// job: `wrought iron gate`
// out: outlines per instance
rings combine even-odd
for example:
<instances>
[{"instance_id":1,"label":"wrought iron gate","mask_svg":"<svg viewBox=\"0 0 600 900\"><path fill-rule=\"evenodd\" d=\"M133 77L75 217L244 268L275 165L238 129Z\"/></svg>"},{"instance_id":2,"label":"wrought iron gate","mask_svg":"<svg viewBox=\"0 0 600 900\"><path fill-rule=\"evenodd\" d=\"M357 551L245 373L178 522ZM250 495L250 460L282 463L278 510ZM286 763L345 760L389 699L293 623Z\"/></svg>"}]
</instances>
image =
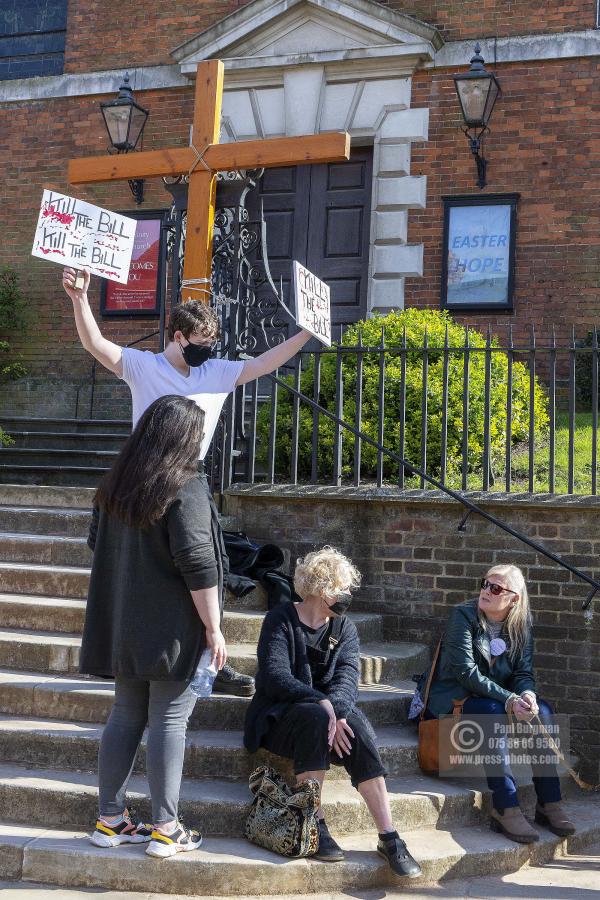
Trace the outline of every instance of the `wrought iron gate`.
<instances>
[{"instance_id":1,"label":"wrought iron gate","mask_svg":"<svg viewBox=\"0 0 600 900\"><path fill-rule=\"evenodd\" d=\"M220 356L234 359L262 352L286 340L289 321L281 306L282 287L274 283L269 266L266 224L261 203L248 203L252 193L256 191L263 169L239 172L219 173L213 244L212 283L207 299L218 312L221 320ZM210 468L212 485L216 488L230 484L235 475L243 477L248 464L248 452L245 444L247 418L258 403L258 385L252 385L248 391L244 386L227 399L208 463ZM182 177L164 184L173 199L168 222L168 257L170 265L170 305L181 302L187 211L187 180ZM250 208L258 211L252 215Z\"/></svg>"}]
</instances>

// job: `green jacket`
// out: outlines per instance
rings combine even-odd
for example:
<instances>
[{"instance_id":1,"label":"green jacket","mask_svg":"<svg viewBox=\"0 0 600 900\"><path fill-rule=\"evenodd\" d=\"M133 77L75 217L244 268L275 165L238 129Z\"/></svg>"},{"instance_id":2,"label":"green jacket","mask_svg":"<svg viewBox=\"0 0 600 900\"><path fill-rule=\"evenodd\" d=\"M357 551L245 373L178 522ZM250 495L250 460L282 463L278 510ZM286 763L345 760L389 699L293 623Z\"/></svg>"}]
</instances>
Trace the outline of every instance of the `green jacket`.
<instances>
[{"instance_id":1,"label":"green jacket","mask_svg":"<svg viewBox=\"0 0 600 900\"><path fill-rule=\"evenodd\" d=\"M519 694L526 690L535 691L535 681L533 673L533 637L531 630L524 651L512 661L507 651L499 656L491 669L490 636L478 619L478 599L461 603L452 610L443 638L436 671L431 686L427 708L435 717L452 712L454 699L463 699L471 695L498 700L504 704L512 693ZM420 685L423 695L427 678Z\"/></svg>"}]
</instances>

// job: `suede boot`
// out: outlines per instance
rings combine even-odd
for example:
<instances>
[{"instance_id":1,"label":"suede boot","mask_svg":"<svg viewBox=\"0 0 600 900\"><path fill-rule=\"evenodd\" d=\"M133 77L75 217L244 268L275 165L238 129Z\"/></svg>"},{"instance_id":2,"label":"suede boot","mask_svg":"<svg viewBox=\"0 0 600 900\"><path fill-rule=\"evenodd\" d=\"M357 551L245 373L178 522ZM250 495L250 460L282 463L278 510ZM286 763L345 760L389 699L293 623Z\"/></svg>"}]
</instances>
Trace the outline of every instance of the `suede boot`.
<instances>
[{"instance_id":1,"label":"suede boot","mask_svg":"<svg viewBox=\"0 0 600 900\"><path fill-rule=\"evenodd\" d=\"M507 808L501 811L492 808L491 819L491 829L496 832L502 833L507 837L512 840L519 843L531 843L539 840L539 834L529 823L524 816L519 806Z\"/></svg>"},{"instance_id":2,"label":"suede boot","mask_svg":"<svg viewBox=\"0 0 600 900\"><path fill-rule=\"evenodd\" d=\"M575 833L576 827L574 823L570 821L563 809L561 802L552 802L543 804L538 801L535 814L535 822L547 828L558 836L565 837Z\"/></svg>"}]
</instances>

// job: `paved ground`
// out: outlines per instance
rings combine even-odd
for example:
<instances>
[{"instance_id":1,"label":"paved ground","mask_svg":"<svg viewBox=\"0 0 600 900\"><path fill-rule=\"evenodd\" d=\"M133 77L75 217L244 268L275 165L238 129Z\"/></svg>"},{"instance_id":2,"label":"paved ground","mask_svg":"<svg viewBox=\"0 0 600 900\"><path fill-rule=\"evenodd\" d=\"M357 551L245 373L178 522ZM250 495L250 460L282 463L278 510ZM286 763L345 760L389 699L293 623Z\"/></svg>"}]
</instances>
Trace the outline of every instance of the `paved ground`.
<instances>
[{"instance_id":1,"label":"paved ground","mask_svg":"<svg viewBox=\"0 0 600 900\"><path fill-rule=\"evenodd\" d=\"M372 891L331 895L318 895L320 900L397 900L409 898L413 900L600 900L600 844L585 853L570 855L539 867L528 867L510 875L475 878L464 881L451 881L448 885L427 889L395 891L376 890ZM182 900L175 895L105 891L98 888L83 890L69 890L43 885L9 882L0 882L0 892L3 900ZM278 897L277 900L315 900L314 894L309 898L294 895L293 897ZM268 900L268 898L247 898L238 900ZM224 900L224 898L211 898L211 900Z\"/></svg>"}]
</instances>

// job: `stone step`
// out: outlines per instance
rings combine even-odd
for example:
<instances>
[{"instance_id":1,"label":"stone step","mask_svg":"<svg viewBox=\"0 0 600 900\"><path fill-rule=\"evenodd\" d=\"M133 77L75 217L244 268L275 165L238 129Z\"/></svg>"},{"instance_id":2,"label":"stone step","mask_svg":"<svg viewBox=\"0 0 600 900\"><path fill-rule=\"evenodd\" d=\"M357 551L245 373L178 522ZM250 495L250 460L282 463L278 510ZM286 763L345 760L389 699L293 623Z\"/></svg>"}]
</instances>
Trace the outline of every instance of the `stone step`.
<instances>
[{"instance_id":1,"label":"stone step","mask_svg":"<svg viewBox=\"0 0 600 900\"><path fill-rule=\"evenodd\" d=\"M59 431L19 431L10 429L9 433L14 442L12 449L24 448L42 450L68 450L72 451L85 450L114 451L119 452L127 438L126 434L73 432Z\"/></svg>"},{"instance_id":2,"label":"stone step","mask_svg":"<svg viewBox=\"0 0 600 900\"><path fill-rule=\"evenodd\" d=\"M0 746L2 750L1 760L34 768L74 770L92 773L96 772L98 748L103 726L83 723L68 723L16 717L0 716ZM289 761L261 750L251 755L244 749L242 730L229 731L204 729L200 730L188 729L184 773L190 779L243 780L245 785L251 772L260 764L267 763L274 766L287 776L292 777L292 765ZM417 730L411 726L381 726L377 728L377 742L382 758L390 777L413 775L418 771L416 761ZM340 765L332 765L327 779L335 782L348 780L344 767ZM135 766L135 772L145 773L146 737Z\"/></svg>"},{"instance_id":3,"label":"stone step","mask_svg":"<svg viewBox=\"0 0 600 900\"><path fill-rule=\"evenodd\" d=\"M90 569L86 567L2 561L0 565L0 584L5 593L37 595L46 597L59 596L65 598L84 599L87 595ZM226 603L231 607L242 610L266 611L268 603L266 591L259 584L246 596L239 598L228 592L226 598ZM32 548L39 550L41 545L34 540L22 542L22 552L33 552ZM18 546L19 535L12 534L10 539L14 546ZM63 551L69 545L61 543L60 547ZM58 552L55 546L54 553ZM360 594L357 599L360 603Z\"/></svg>"},{"instance_id":4,"label":"stone step","mask_svg":"<svg viewBox=\"0 0 600 900\"><path fill-rule=\"evenodd\" d=\"M0 594L0 621L5 628L23 630L39 630L47 632L60 632L69 634L82 633L85 616L86 600L39 597L15 594Z\"/></svg>"},{"instance_id":5,"label":"stone step","mask_svg":"<svg viewBox=\"0 0 600 900\"><path fill-rule=\"evenodd\" d=\"M67 486L96 487L103 475L108 471L109 467L42 465L33 465L1 464L0 469L0 484L19 485Z\"/></svg>"},{"instance_id":6,"label":"stone step","mask_svg":"<svg viewBox=\"0 0 600 900\"><path fill-rule=\"evenodd\" d=\"M339 842L348 853L342 862L330 865L313 860L288 860L257 847L242 839L208 837L197 851L178 855L167 864L148 859L142 845L127 845L106 850L94 847L83 832L45 830L31 826L19 826L3 823L0 827L0 870L11 872L13 878L59 885L203 896L273 895L310 893L321 895L336 891L358 892L380 887L405 887L405 882L394 876L385 861L375 853L376 838L374 834L341 835ZM401 836L422 866L423 876L411 882L411 886L490 872L499 873L513 871L527 863L535 865L590 846L600 835L599 798L590 798L569 803L569 810L579 823L578 833L563 841L542 828L540 841L532 845L518 845L484 827L461 827L450 830L426 828L401 832Z\"/></svg>"},{"instance_id":7,"label":"stone step","mask_svg":"<svg viewBox=\"0 0 600 900\"><path fill-rule=\"evenodd\" d=\"M404 643L394 644L365 644L361 645L360 658L360 680L364 685L392 684L403 679L410 678L412 674L421 672L426 666L429 658L429 650L425 645ZM256 671L256 649L254 645L228 644L228 661L236 670L245 674L254 675Z\"/></svg>"},{"instance_id":8,"label":"stone step","mask_svg":"<svg viewBox=\"0 0 600 900\"><path fill-rule=\"evenodd\" d=\"M114 419L54 418L19 416L11 416L1 415L0 420L0 427L7 432L20 431L57 432L92 434L111 432L127 437L131 432L131 419Z\"/></svg>"},{"instance_id":9,"label":"stone step","mask_svg":"<svg viewBox=\"0 0 600 900\"><path fill-rule=\"evenodd\" d=\"M50 506L44 507L0 505L0 531L5 533L44 536L49 540L54 536L65 536L86 539L91 519L91 505L94 491L90 491L89 505L82 509L72 509Z\"/></svg>"},{"instance_id":10,"label":"stone step","mask_svg":"<svg viewBox=\"0 0 600 900\"><path fill-rule=\"evenodd\" d=\"M117 451L96 449L40 449L29 447L1 447L0 452L0 466L4 467L16 465L38 466L77 467L96 467L109 468L118 455Z\"/></svg>"},{"instance_id":11,"label":"stone step","mask_svg":"<svg viewBox=\"0 0 600 900\"><path fill-rule=\"evenodd\" d=\"M32 671L69 674L78 672L81 641L80 635L42 631L42 630L0 628L0 667ZM429 656L428 648L420 644L401 643L395 644L366 644L360 648L360 679L364 685L391 684L419 672L426 666ZM257 667L255 643L230 643L228 647L228 663L243 674L254 675Z\"/></svg>"},{"instance_id":12,"label":"stone step","mask_svg":"<svg viewBox=\"0 0 600 900\"><path fill-rule=\"evenodd\" d=\"M2 628L0 632L0 666L7 668L16 668L31 671L45 671L51 673L78 673L81 640L80 636L38 631L14 631Z\"/></svg>"},{"instance_id":13,"label":"stone step","mask_svg":"<svg viewBox=\"0 0 600 900\"><path fill-rule=\"evenodd\" d=\"M11 629L41 630L46 632L81 633L83 628L86 604L85 600L79 600L0 593L0 621L4 627ZM263 611L225 609L223 630L227 643L257 643L264 616ZM349 615L357 628L361 641L376 641L381 638L382 622L380 614L354 613Z\"/></svg>"},{"instance_id":14,"label":"stone step","mask_svg":"<svg viewBox=\"0 0 600 900\"><path fill-rule=\"evenodd\" d=\"M63 598L86 599L88 590L90 567L42 564L24 562L4 562L0 563L0 584L6 593L33 595L45 597L59 596ZM239 609L265 611L267 607L267 594L258 583L252 591L240 599L229 592L226 593L226 603ZM32 541L31 546L36 542Z\"/></svg>"},{"instance_id":15,"label":"stone step","mask_svg":"<svg viewBox=\"0 0 600 900\"><path fill-rule=\"evenodd\" d=\"M0 764L0 801L4 818L27 826L43 820L50 828L91 829L97 815L98 801L96 762L94 757L90 772L64 770L57 768L45 769L7 762ZM491 795L481 780L447 782L428 778L420 774L406 774L401 777L388 777L386 781L394 824L399 831L430 827L445 828L489 824ZM200 827L204 835L242 838L252 799L246 777L238 780L205 777L198 779L186 777L185 770L190 764L186 755L179 807L184 820ZM330 830L338 836L371 831L375 828L366 806L342 769L343 777L331 778L340 767L333 766L327 775L322 792L322 804ZM144 821L152 822L149 785L137 766L128 786L128 800ZM522 806L528 814L533 813L535 802L533 784L519 786L519 795ZM265 761L275 765L284 774L286 760L261 754L252 756L250 768ZM288 765L285 777L294 778Z\"/></svg>"},{"instance_id":16,"label":"stone step","mask_svg":"<svg viewBox=\"0 0 600 900\"><path fill-rule=\"evenodd\" d=\"M76 486L28 485L4 483L0 485L0 504L6 507L11 506L33 508L43 510L48 507L61 510L67 514L76 509L85 510L88 516L92 506L95 489L90 487ZM59 534L64 532L59 530L54 532ZM10 530L19 531L18 527Z\"/></svg>"},{"instance_id":17,"label":"stone step","mask_svg":"<svg viewBox=\"0 0 600 900\"><path fill-rule=\"evenodd\" d=\"M49 535L12 532L0 532L0 559L4 562L13 562L40 564L53 564L59 566L75 566L80 567L91 566L93 554L87 545L86 537L76 537L61 535ZM91 516L87 513L87 520L88 528Z\"/></svg>"},{"instance_id":18,"label":"stone step","mask_svg":"<svg viewBox=\"0 0 600 900\"><path fill-rule=\"evenodd\" d=\"M20 563L0 562L0 583L4 592L30 594L45 596L59 596L66 598L84 599L87 595L90 569L86 567L63 566L53 565L37 565L29 563Z\"/></svg>"},{"instance_id":19,"label":"stone step","mask_svg":"<svg viewBox=\"0 0 600 900\"><path fill-rule=\"evenodd\" d=\"M69 677L5 669L0 669L0 713L39 718L49 718L72 722L101 723L107 720L113 701L114 689L112 681L73 676ZM375 727L404 723L414 688L413 681L403 681L396 685L360 686L358 704ZM191 717L191 727L204 727L224 730L239 729L250 701L246 698L215 694L210 699L198 702Z\"/></svg>"}]
</instances>

